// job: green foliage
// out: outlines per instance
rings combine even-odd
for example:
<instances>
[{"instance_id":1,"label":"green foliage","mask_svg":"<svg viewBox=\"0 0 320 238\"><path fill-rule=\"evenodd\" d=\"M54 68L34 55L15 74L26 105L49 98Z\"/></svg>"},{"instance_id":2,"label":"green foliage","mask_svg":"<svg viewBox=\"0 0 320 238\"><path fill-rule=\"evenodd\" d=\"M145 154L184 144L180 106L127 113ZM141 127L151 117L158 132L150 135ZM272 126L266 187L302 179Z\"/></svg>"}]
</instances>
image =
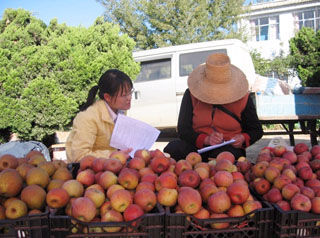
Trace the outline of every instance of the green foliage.
<instances>
[{"instance_id":1,"label":"green foliage","mask_svg":"<svg viewBox=\"0 0 320 238\"><path fill-rule=\"evenodd\" d=\"M4 13L0 25L0 133L17 133L20 138L26 140L36 140L41 141L53 134L57 130L61 130L69 126L79 107L86 99L88 90L97 83L102 73L111 68L117 68L125 72L134 79L139 71L139 65L133 61L132 52L135 45L134 41L124 34L120 34L120 29L109 23L105 23L102 18L98 18L93 26L88 28L78 27L69 27L64 24L58 24L57 20L53 19L48 26L34 17L29 12L22 9L17 10L7 9ZM0 140L4 141L7 135L2 135Z\"/></svg>"},{"instance_id":2,"label":"green foliage","mask_svg":"<svg viewBox=\"0 0 320 238\"><path fill-rule=\"evenodd\" d=\"M96 0L106 6L105 19L110 22L115 22L119 24L122 32L126 33L135 40L137 44L137 48L142 49L156 48L171 45L176 45L220 39L233 38L243 39L241 31L235 27L240 19L240 15L246 11L243 7L244 0L221 0L213 1L199 0L197 1L191 0L102 0Z\"/></svg>"},{"instance_id":3,"label":"green foliage","mask_svg":"<svg viewBox=\"0 0 320 238\"><path fill-rule=\"evenodd\" d=\"M290 40L290 53L292 57L292 65L296 70L301 81L303 86L316 87L320 87L320 29L316 32L310 28L302 28L296 35L295 37Z\"/></svg>"},{"instance_id":4,"label":"green foliage","mask_svg":"<svg viewBox=\"0 0 320 238\"><path fill-rule=\"evenodd\" d=\"M264 59L258 51L254 50L250 52L251 57L255 68L256 73L260 75L266 75L269 71L270 73L270 65L271 61L267 59Z\"/></svg>"}]
</instances>

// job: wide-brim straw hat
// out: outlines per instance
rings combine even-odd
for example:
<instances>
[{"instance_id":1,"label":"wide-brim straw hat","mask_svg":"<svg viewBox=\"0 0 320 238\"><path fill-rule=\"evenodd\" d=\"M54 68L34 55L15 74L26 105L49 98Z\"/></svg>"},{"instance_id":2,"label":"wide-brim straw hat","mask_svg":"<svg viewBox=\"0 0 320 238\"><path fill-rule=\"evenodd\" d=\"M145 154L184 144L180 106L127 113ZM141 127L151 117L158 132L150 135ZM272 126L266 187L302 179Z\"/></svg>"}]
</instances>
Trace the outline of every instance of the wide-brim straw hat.
<instances>
[{"instance_id":1,"label":"wide-brim straw hat","mask_svg":"<svg viewBox=\"0 0 320 238\"><path fill-rule=\"evenodd\" d=\"M249 85L245 75L239 68L231 64L229 57L225 54L220 53L216 53L208 56L208 57L205 63L200 65L192 71L188 78L188 87L192 95L201 101L210 104L225 104L237 101L238 100L245 96L248 91Z\"/></svg>"}]
</instances>

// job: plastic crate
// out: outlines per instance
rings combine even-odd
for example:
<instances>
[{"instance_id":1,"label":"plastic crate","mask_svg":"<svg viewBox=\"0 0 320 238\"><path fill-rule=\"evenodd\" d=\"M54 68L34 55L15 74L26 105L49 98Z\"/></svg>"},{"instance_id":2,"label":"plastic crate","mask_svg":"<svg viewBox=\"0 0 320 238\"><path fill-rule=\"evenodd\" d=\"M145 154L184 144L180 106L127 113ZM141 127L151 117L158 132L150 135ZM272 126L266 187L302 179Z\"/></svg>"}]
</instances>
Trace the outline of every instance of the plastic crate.
<instances>
[{"instance_id":1,"label":"plastic crate","mask_svg":"<svg viewBox=\"0 0 320 238\"><path fill-rule=\"evenodd\" d=\"M165 212L163 208L158 204L151 212L150 212L132 221L128 222L82 222L75 219L71 217L65 215L64 210L62 209L55 210L50 216L50 238L73 237L119 237L123 238L132 237L141 237L160 238L164 237L164 218ZM119 232L108 233L104 231L102 232L95 232L94 229L96 228L109 227L122 227L121 231ZM135 222L138 225L134 225Z\"/></svg>"},{"instance_id":2,"label":"plastic crate","mask_svg":"<svg viewBox=\"0 0 320 238\"><path fill-rule=\"evenodd\" d=\"M209 238L267 238L271 237L274 211L274 209L268 202L262 202L262 208L254 211L244 216L240 217L217 218L213 219L198 219L183 213L174 213L168 208L166 208L165 226L166 238L178 238L182 237L187 238L201 238L205 237ZM220 223L225 222L231 223L229 227L225 229L212 229L210 226L211 223Z\"/></svg>"},{"instance_id":3,"label":"plastic crate","mask_svg":"<svg viewBox=\"0 0 320 238\"><path fill-rule=\"evenodd\" d=\"M50 209L46 208L46 211L42 213L29 216L25 216L17 219L7 220L0 220L0 237L4 237L8 238L15 237L50 237L49 232L49 210Z\"/></svg>"}]
</instances>

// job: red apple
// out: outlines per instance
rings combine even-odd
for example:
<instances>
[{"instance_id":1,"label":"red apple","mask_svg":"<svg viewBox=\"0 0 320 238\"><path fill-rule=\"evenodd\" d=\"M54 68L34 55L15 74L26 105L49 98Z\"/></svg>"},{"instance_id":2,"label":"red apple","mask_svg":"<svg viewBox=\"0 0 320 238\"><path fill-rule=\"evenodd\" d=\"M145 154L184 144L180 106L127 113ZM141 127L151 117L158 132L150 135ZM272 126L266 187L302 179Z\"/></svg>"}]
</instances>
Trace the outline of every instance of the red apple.
<instances>
[{"instance_id":1,"label":"red apple","mask_svg":"<svg viewBox=\"0 0 320 238\"><path fill-rule=\"evenodd\" d=\"M97 158L96 157L91 155L86 155L88 156L84 156L80 161L80 168L82 171L88 169L92 169L92 165L93 161Z\"/></svg>"},{"instance_id":2,"label":"red apple","mask_svg":"<svg viewBox=\"0 0 320 238\"><path fill-rule=\"evenodd\" d=\"M101 222L121 222L123 221L123 217L121 213L114 210L109 210L102 214L101 217ZM118 227L114 226L114 227L109 226L107 228L107 226L102 229L106 232L119 232L122 228L123 227Z\"/></svg>"},{"instance_id":3,"label":"red apple","mask_svg":"<svg viewBox=\"0 0 320 238\"><path fill-rule=\"evenodd\" d=\"M124 188L129 189L135 189L139 182L139 178L138 175L134 169L127 168L122 170L121 171L118 176L118 183L124 187Z\"/></svg>"},{"instance_id":4,"label":"red apple","mask_svg":"<svg viewBox=\"0 0 320 238\"><path fill-rule=\"evenodd\" d=\"M169 173L163 173L156 179L154 185L155 185L155 189L158 191L162 188L164 187L169 188L173 188L174 190L177 186L177 180L175 176Z\"/></svg>"},{"instance_id":5,"label":"red apple","mask_svg":"<svg viewBox=\"0 0 320 238\"><path fill-rule=\"evenodd\" d=\"M111 197L115 191L122 189L124 189L124 187L119 184L114 184L112 185L107 189L106 193L106 197L109 199L111 199Z\"/></svg>"},{"instance_id":6,"label":"red apple","mask_svg":"<svg viewBox=\"0 0 320 238\"><path fill-rule=\"evenodd\" d=\"M157 174L146 174L147 175L143 175L141 178L140 182L147 182L154 183L156 179L158 176Z\"/></svg>"},{"instance_id":7,"label":"red apple","mask_svg":"<svg viewBox=\"0 0 320 238\"><path fill-rule=\"evenodd\" d=\"M179 205L185 213L189 214L193 214L197 213L200 209L202 204L202 201L200 193L196 190L192 188L188 187L183 187L179 190L178 199L178 203Z\"/></svg>"},{"instance_id":8,"label":"red apple","mask_svg":"<svg viewBox=\"0 0 320 238\"><path fill-rule=\"evenodd\" d=\"M132 158L129 162L129 168L139 170L143 168L145 168L146 165L145 160L139 157L136 157Z\"/></svg>"},{"instance_id":9,"label":"red apple","mask_svg":"<svg viewBox=\"0 0 320 238\"><path fill-rule=\"evenodd\" d=\"M297 162L297 156L295 152L291 151L289 151L285 152L282 156L282 158L284 158L290 161L291 164L293 164Z\"/></svg>"},{"instance_id":10,"label":"red apple","mask_svg":"<svg viewBox=\"0 0 320 238\"><path fill-rule=\"evenodd\" d=\"M231 173L226 171L218 171L214 176L214 181L216 185L216 186L221 187L226 187L230 186L233 182L233 177Z\"/></svg>"},{"instance_id":11,"label":"red apple","mask_svg":"<svg viewBox=\"0 0 320 238\"><path fill-rule=\"evenodd\" d=\"M237 182L232 184L227 188L227 193L229 196L233 204L242 204L248 199L250 192L248 187L246 184L238 183Z\"/></svg>"},{"instance_id":12,"label":"red apple","mask_svg":"<svg viewBox=\"0 0 320 238\"><path fill-rule=\"evenodd\" d=\"M282 174L276 178L273 183L273 187L278 188L280 190L287 184L291 183L291 179L287 176L283 174Z\"/></svg>"},{"instance_id":13,"label":"red apple","mask_svg":"<svg viewBox=\"0 0 320 238\"><path fill-rule=\"evenodd\" d=\"M85 186L89 186L93 184L95 181L95 176L94 172L90 169L86 169L82 171L77 174L76 180L78 181Z\"/></svg>"},{"instance_id":14,"label":"red apple","mask_svg":"<svg viewBox=\"0 0 320 238\"><path fill-rule=\"evenodd\" d=\"M153 183L147 182L141 182L137 185L136 190L137 191L138 191L142 189L149 189L154 192L156 191L155 186Z\"/></svg>"},{"instance_id":15,"label":"red apple","mask_svg":"<svg viewBox=\"0 0 320 238\"><path fill-rule=\"evenodd\" d=\"M100 176L98 185L99 184L103 189L107 190L111 185L116 184L117 184L118 178L113 172L109 171L104 171ZM120 174L119 177L120 179Z\"/></svg>"},{"instance_id":16,"label":"red apple","mask_svg":"<svg viewBox=\"0 0 320 238\"><path fill-rule=\"evenodd\" d=\"M175 205L176 205L178 197L178 193L176 189L165 188L161 188L157 195L157 199L159 203L160 204L164 206L171 207Z\"/></svg>"},{"instance_id":17,"label":"red apple","mask_svg":"<svg viewBox=\"0 0 320 238\"><path fill-rule=\"evenodd\" d=\"M200 188L200 194L202 198L203 203L204 202L207 202L208 198L213 194L219 191L219 189L213 184L209 183L207 184L206 184Z\"/></svg>"},{"instance_id":18,"label":"red apple","mask_svg":"<svg viewBox=\"0 0 320 238\"><path fill-rule=\"evenodd\" d=\"M140 206L135 204L130 204L125 210L123 214L124 220L128 222L136 219L144 215L144 211L143 210ZM131 224L132 226L136 226L137 225L137 221L136 221Z\"/></svg>"},{"instance_id":19,"label":"red apple","mask_svg":"<svg viewBox=\"0 0 320 238\"><path fill-rule=\"evenodd\" d=\"M263 177L264 175L264 173L266 169L269 165L269 162L263 161L256 163L252 168L252 172L254 176L259 177Z\"/></svg>"},{"instance_id":20,"label":"red apple","mask_svg":"<svg viewBox=\"0 0 320 238\"><path fill-rule=\"evenodd\" d=\"M135 151L134 156L134 157L138 157L143 159L145 162L145 164L148 164L150 162L151 156L150 152L148 150L144 149L139 149Z\"/></svg>"},{"instance_id":21,"label":"red apple","mask_svg":"<svg viewBox=\"0 0 320 238\"><path fill-rule=\"evenodd\" d=\"M150 164L152 170L156 173L161 173L165 171L169 168L170 164L170 162L168 158L164 156L159 156L152 158Z\"/></svg>"},{"instance_id":22,"label":"red apple","mask_svg":"<svg viewBox=\"0 0 320 238\"><path fill-rule=\"evenodd\" d=\"M144 212L148 212L152 210L155 206L157 202L157 198L155 193L152 190L148 189L142 189L138 191L134 194L134 203L140 206L144 211Z\"/></svg>"},{"instance_id":23,"label":"red apple","mask_svg":"<svg viewBox=\"0 0 320 238\"><path fill-rule=\"evenodd\" d=\"M129 205L133 203L133 198L130 192L124 189L118 189L120 190L116 190L112 195L110 199L111 205L113 209L119 212L123 212Z\"/></svg>"},{"instance_id":24,"label":"red apple","mask_svg":"<svg viewBox=\"0 0 320 238\"><path fill-rule=\"evenodd\" d=\"M227 211L228 216L233 217L241 217L245 215L243 208L241 205L233 205L228 211L228 213Z\"/></svg>"},{"instance_id":25,"label":"red apple","mask_svg":"<svg viewBox=\"0 0 320 238\"><path fill-rule=\"evenodd\" d=\"M311 204L311 211L316 214L320 214L320 197L314 197L313 199L312 197Z\"/></svg>"},{"instance_id":26,"label":"red apple","mask_svg":"<svg viewBox=\"0 0 320 238\"><path fill-rule=\"evenodd\" d=\"M269 202L273 203L277 203L279 201L283 200L283 198L279 189L277 188L271 188L267 193L267 197Z\"/></svg>"},{"instance_id":27,"label":"red apple","mask_svg":"<svg viewBox=\"0 0 320 238\"><path fill-rule=\"evenodd\" d=\"M301 179L305 180L309 180L312 179L313 175L312 169L309 167L303 167L298 170L298 175Z\"/></svg>"},{"instance_id":28,"label":"red apple","mask_svg":"<svg viewBox=\"0 0 320 238\"><path fill-rule=\"evenodd\" d=\"M227 151L222 151L224 152L220 152L217 156L216 158L217 162L220 160L224 160L222 159L229 160L233 165L235 161L235 157L231 152Z\"/></svg>"},{"instance_id":29,"label":"red apple","mask_svg":"<svg viewBox=\"0 0 320 238\"><path fill-rule=\"evenodd\" d=\"M297 185L293 184L287 184L282 188L281 193L284 199L289 200L291 200L296 194L300 193L300 189Z\"/></svg>"},{"instance_id":30,"label":"red apple","mask_svg":"<svg viewBox=\"0 0 320 238\"><path fill-rule=\"evenodd\" d=\"M178 180L178 182L181 187L185 187L183 186L195 188L200 184L200 177L198 173L196 171L192 170L185 170L179 175Z\"/></svg>"},{"instance_id":31,"label":"red apple","mask_svg":"<svg viewBox=\"0 0 320 238\"><path fill-rule=\"evenodd\" d=\"M254 200L250 200L246 201L243 205L243 207L245 214L247 214L255 210L262 208L262 204L258 201Z\"/></svg>"},{"instance_id":32,"label":"red apple","mask_svg":"<svg viewBox=\"0 0 320 238\"><path fill-rule=\"evenodd\" d=\"M224 191L218 191L210 196L208 199L207 203L210 209L215 213L223 213L227 211L231 206L231 201L229 195Z\"/></svg>"},{"instance_id":33,"label":"red apple","mask_svg":"<svg viewBox=\"0 0 320 238\"><path fill-rule=\"evenodd\" d=\"M200 177L201 181L204 179L209 178L210 172L206 169L202 167L199 167L193 170L196 171Z\"/></svg>"},{"instance_id":34,"label":"red apple","mask_svg":"<svg viewBox=\"0 0 320 238\"><path fill-rule=\"evenodd\" d=\"M125 165L127 161L128 158L130 157L129 154L126 153L122 151L115 151L111 153L109 157L110 158L114 158L119 160L122 164L123 165Z\"/></svg>"},{"instance_id":35,"label":"red apple","mask_svg":"<svg viewBox=\"0 0 320 238\"><path fill-rule=\"evenodd\" d=\"M110 159L105 160L104 165L104 170L106 171L110 171L114 173L114 174L118 174L121 170L122 168L122 164L120 160L114 158L110 158Z\"/></svg>"},{"instance_id":36,"label":"red apple","mask_svg":"<svg viewBox=\"0 0 320 238\"><path fill-rule=\"evenodd\" d=\"M49 207L54 208L61 208L65 206L66 206L70 199L69 195L66 190L65 190L62 188L54 188L49 191L46 196L46 202Z\"/></svg>"},{"instance_id":37,"label":"red apple","mask_svg":"<svg viewBox=\"0 0 320 238\"><path fill-rule=\"evenodd\" d=\"M218 171L226 171L230 172L230 173L234 171L233 163L229 161L230 160L222 159L218 161L217 162L215 166L215 170Z\"/></svg>"},{"instance_id":38,"label":"red apple","mask_svg":"<svg viewBox=\"0 0 320 238\"><path fill-rule=\"evenodd\" d=\"M290 211L291 209L290 203L288 201L282 200L280 201L279 201L276 203L279 207L281 209L284 211Z\"/></svg>"},{"instance_id":39,"label":"red apple","mask_svg":"<svg viewBox=\"0 0 320 238\"><path fill-rule=\"evenodd\" d=\"M202 161L202 158L200 154L196 152L191 152L186 156L185 160L189 161L192 166L193 166L198 163Z\"/></svg>"},{"instance_id":40,"label":"red apple","mask_svg":"<svg viewBox=\"0 0 320 238\"><path fill-rule=\"evenodd\" d=\"M202 207L201 208L198 212L193 215L193 217L197 218L198 219L208 219L210 218L210 214L208 210Z\"/></svg>"},{"instance_id":41,"label":"red apple","mask_svg":"<svg viewBox=\"0 0 320 238\"><path fill-rule=\"evenodd\" d=\"M270 182L273 183L276 178L280 175L280 170L278 168L271 166L267 168L266 168L264 173L264 177Z\"/></svg>"},{"instance_id":42,"label":"red apple","mask_svg":"<svg viewBox=\"0 0 320 238\"><path fill-rule=\"evenodd\" d=\"M295 182L296 180L296 175L292 169L288 168L286 170L285 168L282 172L282 174L283 174L289 177L292 182Z\"/></svg>"},{"instance_id":43,"label":"red apple","mask_svg":"<svg viewBox=\"0 0 320 238\"><path fill-rule=\"evenodd\" d=\"M304 152L304 151L308 151L309 149L308 145L304 143L297 143L294 147L294 151L296 154L300 154Z\"/></svg>"},{"instance_id":44,"label":"red apple","mask_svg":"<svg viewBox=\"0 0 320 238\"><path fill-rule=\"evenodd\" d=\"M310 199L313 199L311 198L315 197L315 193L312 188L308 187L303 187L299 190L301 190L301 194L305 195L306 196Z\"/></svg>"},{"instance_id":45,"label":"red apple","mask_svg":"<svg viewBox=\"0 0 320 238\"><path fill-rule=\"evenodd\" d=\"M297 194L291 199L290 204L293 210L298 210L308 212L311 210L311 200L306 196L302 194Z\"/></svg>"},{"instance_id":46,"label":"red apple","mask_svg":"<svg viewBox=\"0 0 320 238\"><path fill-rule=\"evenodd\" d=\"M251 162L247 160L243 161L239 161L238 159L237 165L238 171L242 173L243 174L244 174L252 167L252 163Z\"/></svg>"},{"instance_id":47,"label":"red apple","mask_svg":"<svg viewBox=\"0 0 320 238\"><path fill-rule=\"evenodd\" d=\"M274 147L273 151L274 155L278 157L282 157L282 156L287 150L288 149L284 146L282 145L278 145Z\"/></svg>"},{"instance_id":48,"label":"red apple","mask_svg":"<svg viewBox=\"0 0 320 238\"><path fill-rule=\"evenodd\" d=\"M230 225L230 223L228 222L221 222L221 218L224 219L222 218L227 218L228 216L228 215L223 213L219 214L218 213L215 213L211 214L210 218L214 220L216 220L216 221L210 224L211 228L216 229L225 229L229 227Z\"/></svg>"},{"instance_id":49,"label":"red apple","mask_svg":"<svg viewBox=\"0 0 320 238\"><path fill-rule=\"evenodd\" d=\"M104 164L106 160L105 158L97 158L93 160L92 165L92 170L96 173L100 172L104 170Z\"/></svg>"},{"instance_id":50,"label":"red apple","mask_svg":"<svg viewBox=\"0 0 320 238\"><path fill-rule=\"evenodd\" d=\"M312 156L314 157L319 154L320 154L320 145L313 145L310 152L311 152Z\"/></svg>"},{"instance_id":51,"label":"red apple","mask_svg":"<svg viewBox=\"0 0 320 238\"><path fill-rule=\"evenodd\" d=\"M72 216L80 221L89 222L94 219L94 218L96 215L96 207L93 201L92 202L89 198L83 197L79 197L81 198L76 198L72 203Z\"/></svg>"},{"instance_id":52,"label":"red apple","mask_svg":"<svg viewBox=\"0 0 320 238\"><path fill-rule=\"evenodd\" d=\"M271 186L269 181L263 178L256 178L253 183L255 191L259 194L262 195L268 192L269 191Z\"/></svg>"},{"instance_id":53,"label":"red apple","mask_svg":"<svg viewBox=\"0 0 320 238\"><path fill-rule=\"evenodd\" d=\"M180 160L178 161L177 162L175 167L175 171L174 171L176 175L177 173L178 177L184 170L192 170L192 165L189 161L185 160Z\"/></svg>"}]
</instances>

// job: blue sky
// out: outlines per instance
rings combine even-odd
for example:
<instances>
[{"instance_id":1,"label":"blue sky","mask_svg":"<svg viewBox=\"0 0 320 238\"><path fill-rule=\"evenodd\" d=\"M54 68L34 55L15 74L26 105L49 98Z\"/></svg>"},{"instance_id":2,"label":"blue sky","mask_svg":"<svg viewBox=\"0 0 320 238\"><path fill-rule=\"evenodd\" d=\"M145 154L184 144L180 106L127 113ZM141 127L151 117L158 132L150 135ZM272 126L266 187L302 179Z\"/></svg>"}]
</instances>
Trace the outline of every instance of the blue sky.
<instances>
[{"instance_id":1,"label":"blue sky","mask_svg":"<svg viewBox=\"0 0 320 238\"><path fill-rule=\"evenodd\" d=\"M65 23L69 26L80 26L88 27L93 24L97 17L102 16L104 11L104 7L99 3L94 0L0 0L0 17L2 18L3 13L6 8L11 8L15 9L22 8L31 12L37 18L42 20L49 25L50 19L57 18L59 24Z\"/></svg>"}]
</instances>

